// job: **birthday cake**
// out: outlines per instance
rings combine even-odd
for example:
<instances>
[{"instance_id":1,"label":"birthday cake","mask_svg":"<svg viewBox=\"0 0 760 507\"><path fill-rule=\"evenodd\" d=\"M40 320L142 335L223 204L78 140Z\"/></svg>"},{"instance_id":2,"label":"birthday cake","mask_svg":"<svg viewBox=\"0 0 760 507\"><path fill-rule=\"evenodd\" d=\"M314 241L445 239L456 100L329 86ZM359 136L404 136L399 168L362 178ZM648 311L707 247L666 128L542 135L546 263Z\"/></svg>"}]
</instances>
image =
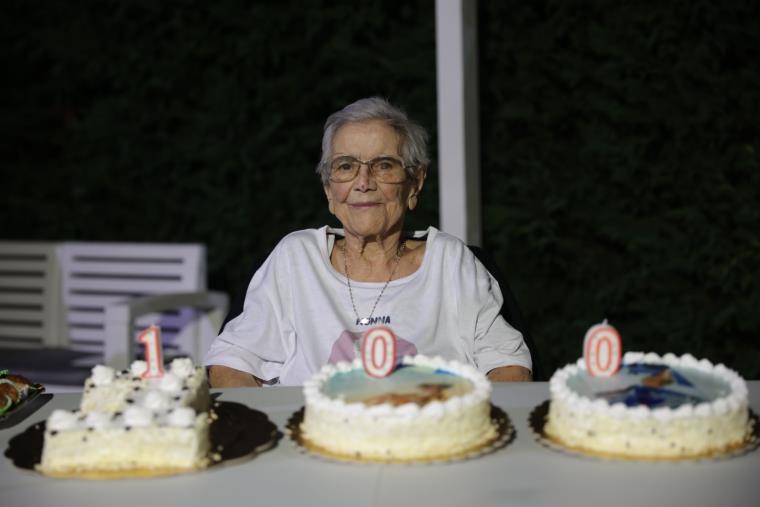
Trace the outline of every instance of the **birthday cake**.
<instances>
[{"instance_id":1,"label":"birthday cake","mask_svg":"<svg viewBox=\"0 0 760 507\"><path fill-rule=\"evenodd\" d=\"M722 365L714 365L707 360L698 360L688 354L678 357L672 354L662 356L652 353L628 352L623 357L620 370L612 376L593 376L588 373L586 362L582 359L555 372L550 381L551 400L544 431L549 438L564 446L593 454L644 459L676 459L718 455L743 445L749 434L748 392L744 380L735 372Z\"/></svg>"},{"instance_id":2,"label":"birthday cake","mask_svg":"<svg viewBox=\"0 0 760 507\"><path fill-rule=\"evenodd\" d=\"M203 468L208 464L210 415L207 411L210 401L205 369L194 366L190 359L175 359L162 377L144 379L141 375L147 366L144 361L135 361L128 370L118 372L106 366L96 366L91 377L86 380L85 389L79 411L55 410L46 422L42 459L37 469L48 475L61 476L78 476L119 474L153 475Z\"/></svg>"},{"instance_id":3,"label":"birthday cake","mask_svg":"<svg viewBox=\"0 0 760 507\"><path fill-rule=\"evenodd\" d=\"M491 385L484 375L471 366L441 359L419 356L405 357L390 375L380 378L368 376L363 369L361 360L326 366L304 384L305 408L301 430L305 446L328 456L368 461L424 461L456 456L485 446L496 438L497 434L490 417L490 403Z\"/></svg>"}]
</instances>

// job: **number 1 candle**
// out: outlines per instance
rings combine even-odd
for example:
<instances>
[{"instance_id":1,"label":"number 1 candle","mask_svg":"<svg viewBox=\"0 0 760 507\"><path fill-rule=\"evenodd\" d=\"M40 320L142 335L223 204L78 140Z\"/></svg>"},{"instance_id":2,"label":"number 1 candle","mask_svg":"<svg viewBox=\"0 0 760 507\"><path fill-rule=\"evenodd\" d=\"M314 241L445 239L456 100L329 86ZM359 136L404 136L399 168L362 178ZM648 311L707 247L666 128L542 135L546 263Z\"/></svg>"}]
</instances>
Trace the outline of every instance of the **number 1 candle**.
<instances>
[{"instance_id":1,"label":"number 1 candle","mask_svg":"<svg viewBox=\"0 0 760 507\"><path fill-rule=\"evenodd\" d=\"M143 378L156 378L164 376L160 328L152 324L138 335L138 341L144 345L144 350L145 360L147 364L147 368L142 375Z\"/></svg>"}]
</instances>

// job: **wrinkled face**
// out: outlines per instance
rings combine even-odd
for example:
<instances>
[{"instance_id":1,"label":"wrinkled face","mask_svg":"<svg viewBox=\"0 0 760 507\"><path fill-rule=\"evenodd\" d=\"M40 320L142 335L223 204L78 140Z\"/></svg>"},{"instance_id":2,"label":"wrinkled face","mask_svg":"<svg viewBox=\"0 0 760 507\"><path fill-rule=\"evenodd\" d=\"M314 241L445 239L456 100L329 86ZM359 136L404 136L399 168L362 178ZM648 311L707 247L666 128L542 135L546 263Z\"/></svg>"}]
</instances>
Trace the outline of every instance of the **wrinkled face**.
<instances>
[{"instance_id":1,"label":"wrinkled face","mask_svg":"<svg viewBox=\"0 0 760 507\"><path fill-rule=\"evenodd\" d=\"M367 165L362 165L355 179L340 183L328 181L325 190L331 212L339 219L347 233L364 238L382 238L394 231L402 230L406 209L413 207L424 180L424 172L420 169L418 178L408 178L402 183L378 183L371 174ZM379 120L346 124L337 131L333 140L331 160L344 156L350 156L362 161L366 161L379 157L386 156L402 159L399 149L399 139L394 129Z\"/></svg>"}]
</instances>

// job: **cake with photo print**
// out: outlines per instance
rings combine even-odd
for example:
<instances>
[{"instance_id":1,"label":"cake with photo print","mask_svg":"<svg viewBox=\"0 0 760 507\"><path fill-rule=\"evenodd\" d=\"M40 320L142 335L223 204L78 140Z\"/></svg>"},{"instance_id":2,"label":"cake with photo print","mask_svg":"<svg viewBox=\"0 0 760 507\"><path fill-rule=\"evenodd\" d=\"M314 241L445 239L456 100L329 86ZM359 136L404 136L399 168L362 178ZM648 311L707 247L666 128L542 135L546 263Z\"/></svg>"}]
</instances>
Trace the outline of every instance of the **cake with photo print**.
<instances>
[{"instance_id":1,"label":"cake with photo print","mask_svg":"<svg viewBox=\"0 0 760 507\"><path fill-rule=\"evenodd\" d=\"M548 438L564 447L596 455L640 459L680 459L722 455L744 445L752 431L748 403L748 393L745 381L734 371L722 365L714 365L706 359L699 360L688 354L678 357L673 354L660 355L653 353L629 352L623 355L619 371L606 377L589 373L589 363L583 359L558 370L550 380L550 403L544 431Z\"/></svg>"},{"instance_id":2,"label":"cake with photo print","mask_svg":"<svg viewBox=\"0 0 760 507\"><path fill-rule=\"evenodd\" d=\"M382 377L369 376L359 360L326 366L304 385L305 409L300 430L304 445L310 449L329 456L361 461L421 461L442 459L476 450L494 441L499 433L491 418L491 384L483 374L470 365L417 355L404 357L391 373Z\"/></svg>"}]
</instances>

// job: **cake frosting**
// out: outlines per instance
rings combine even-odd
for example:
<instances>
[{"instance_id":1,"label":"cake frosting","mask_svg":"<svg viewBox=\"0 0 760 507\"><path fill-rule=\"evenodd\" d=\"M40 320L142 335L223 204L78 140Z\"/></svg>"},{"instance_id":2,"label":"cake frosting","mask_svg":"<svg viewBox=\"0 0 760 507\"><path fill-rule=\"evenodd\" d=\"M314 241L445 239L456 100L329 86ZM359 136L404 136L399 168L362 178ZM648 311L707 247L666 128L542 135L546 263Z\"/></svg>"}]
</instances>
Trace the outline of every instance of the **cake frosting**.
<instances>
[{"instance_id":1,"label":"cake frosting","mask_svg":"<svg viewBox=\"0 0 760 507\"><path fill-rule=\"evenodd\" d=\"M147 367L145 361L134 361L128 370L117 371L109 367L100 365L94 367L91 376L85 381L83 396L80 406L81 412L100 411L113 413L122 410L128 404L146 404L155 408L158 399L165 399L164 405L184 405L192 407L199 412L206 412L210 401L206 374L203 368L194 366L191 360L187 358L174 359L162 377L147 379L140 377Z\"/></svg>"},{"instance_id":2,"label":"cake frosting","mask_svg":"<svg viewBox=\"0 0 760 507\"><path fill-rule=\"evenodd\" d=\"M720 364L716 365L705 359L699 360L688 354L678 357L672 354L662 356L652 353L628 352L623 357L621 369L617 374L607 377L590 376L582 359L555 372L550 381L551 398L548 416L544 430L549 437L568 447L600 454L644 458L684 458L718 454L743 444L749 432L748 393L745 381L734 371Z\"/></svg>"},{"instance_id":3,"label":"cake frosting","mask_svg":"<svg viewBox=\"0 0 760 507\"><path fill-rule=\"evenodd\" d=\"M335 456L363 460L381 460L394 461L439 459L476 449L492 441L497 435L490 418L490 403L491 385L484 375L469 365L417 355L405 357L390 376L375 379L365 374L360 360L328 365L304 384L305 409L301 432L306 445Z\"/></svg>"},{"instance_id":4,"label":"cake frosting","mask_svg":"<svg viewBox=\"0 0 760 507\"><path fill-rule=\"evenodd\" d=\"M117 371L105 366L96 366L87 380L80 408L76 411L54 410L46 423L42 459L37 468L48 475L75 475L79 474L138 471L159 472L190 470L208 465L210 417L208 411L210 400L205 370L194 366L190 359L175 359L163 377L144 379L140 375L147 367L143 361L135 361L128 370Z\"/></svg>"}]
</instances>

